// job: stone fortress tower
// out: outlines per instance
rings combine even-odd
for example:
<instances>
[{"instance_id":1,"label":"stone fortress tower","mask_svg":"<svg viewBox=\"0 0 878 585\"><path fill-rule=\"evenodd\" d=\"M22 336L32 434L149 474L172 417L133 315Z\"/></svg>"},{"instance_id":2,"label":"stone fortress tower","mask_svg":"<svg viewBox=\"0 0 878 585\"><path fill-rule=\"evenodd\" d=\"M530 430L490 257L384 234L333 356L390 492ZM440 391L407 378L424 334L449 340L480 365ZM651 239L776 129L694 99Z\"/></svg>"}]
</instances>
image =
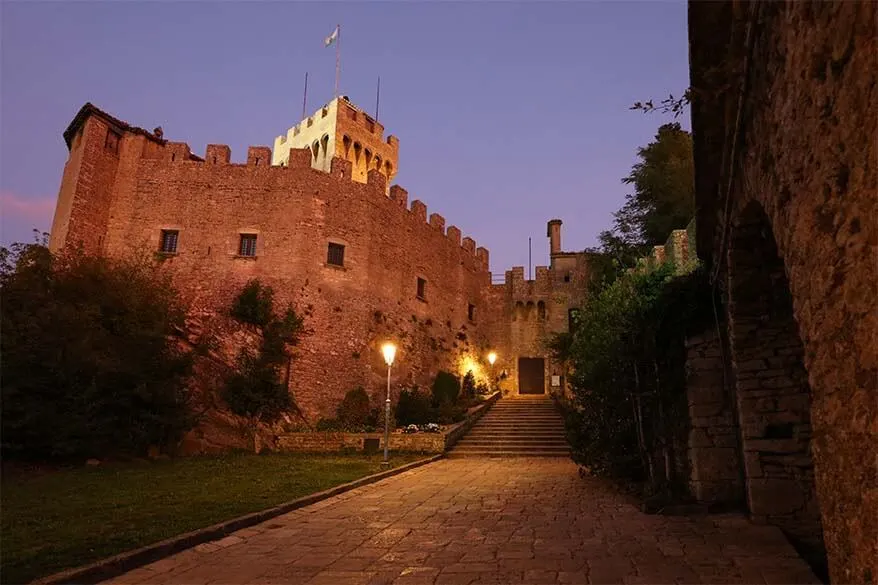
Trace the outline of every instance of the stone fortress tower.
<instances>
[{"instance_id":1,"label":"stone fortress tower","mask_svg":"<svg viewBox=\"0 0 878 585\"><path fill-rule=\"evenodd\" d=\"M398 170L399 141L394 135L383 137L384 127L369 115L349 101L346 95L333 100L288 130L286 134L275 138L272 157L272 165L287 166L290 148L311 150L311 167L326 172L330 171L333 157L343 158L352 164L352 180L362 183L367 183L367 175L370 170L376 170L386 177L387 184L390 185Z\"/></svg>"},{"instance_id":2,"label":"stone fortress tower","mask_svg":"<svg viewBox=\"0 0 878 585\"><path fill-rule=\"evenodd\" d=\"M586 300L586 291L589 274L589 252L564 252L561 247L561 219L551 219L547 225L547 237L549 241L549 266L535 266L535 279L526 279L524 266L516 266L505 272L505 282L491 285L486 294L492 311L488 337L494 341L498 352L497 373L503 376L501 387L512 394L540 394L565 392L567 383L565 365L553 361L548 345L554 335L571 331L575 326L575 313Z\"/></svg>"}]
</instances>

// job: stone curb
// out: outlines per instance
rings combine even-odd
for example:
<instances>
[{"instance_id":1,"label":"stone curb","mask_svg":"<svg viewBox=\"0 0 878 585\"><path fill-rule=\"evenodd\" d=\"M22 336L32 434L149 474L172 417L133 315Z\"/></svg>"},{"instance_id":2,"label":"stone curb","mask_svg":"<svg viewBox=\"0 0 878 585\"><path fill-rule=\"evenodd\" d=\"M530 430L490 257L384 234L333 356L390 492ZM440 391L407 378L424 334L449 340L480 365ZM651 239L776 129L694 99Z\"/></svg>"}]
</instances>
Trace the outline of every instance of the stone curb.
<instances>
[{"instance_id":1,"label":"stone curb","mask_svg":"<svg viewBox=\"0 0 878 585\"><path fill-rule=\"evenodd\" d=\"M206 542L216 540L236 531L258 524L283 514L321 501L362 486L368 485L436 461L446 456L442 453L395 468L368 476L264 510L252 513L180 535L130 551L97 561L91 564L66 570L31 582L31 585L60 585L64 584L91 585L114 577Z\"/></svg>"}]
</instances>

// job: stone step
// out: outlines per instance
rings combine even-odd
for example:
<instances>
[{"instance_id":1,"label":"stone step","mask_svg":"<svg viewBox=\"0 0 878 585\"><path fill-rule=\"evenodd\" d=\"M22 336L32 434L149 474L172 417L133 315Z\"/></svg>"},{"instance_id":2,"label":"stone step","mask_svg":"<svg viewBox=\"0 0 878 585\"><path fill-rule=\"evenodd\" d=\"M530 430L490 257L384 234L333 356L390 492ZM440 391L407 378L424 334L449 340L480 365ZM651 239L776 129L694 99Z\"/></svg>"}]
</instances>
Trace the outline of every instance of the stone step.
<instances>
[{"instance_id":1,"label":"stone step","mask_svg":"<svg viewBox=\"0 0 878 585\"><path fill-rule=\"evenodd\" d=\"M569 446L565 443L545 444L541 443L529 444L518 444L500 443L488 445L476 445L459 443L455 450L460 449L466 451L497 451L495 450L506 451L569 451Z\"/></svg>"},{"instance_id":2,"label":"stone step","mask_svg":"<svg viewBox=\"0 0 878 585\"><path fill-rule=\"evenodd\" d=\"M570 448L567 442L564 420L552 401L544 397L520 398L498 401L457 444L449 453L448 457L570 457Z\"/></svg>"},{"instance_id":3,"label":"stone step","mask_svg":"<svg viewBox=\"0 0 878 585\"><path fill-rule=\"evenodd\" d=\"M498 457L570 457L569 451L473 451L462 451L455 449L447 455L450 458L466 458L470 457L475 458L485 457L489 458Z\"/></svg>"},{"instance_id":4,"label":"stone step","mask_svg":"<svg viewBox=\"0 0 878 585\"><path fill-rule=\"evenodd\" d=\"M567 442L563 440L543 441L520 441L498 440L461 440L457 445L460 447L484 447L488 448L501 447L506 447L511 449L541 447L568 447Z\"/></svg>"},{"instance_id":5,"label":"stone step","mask_svg":"<svg viewBox=\"0 0 878 585\"><path fill-rule=\"evenodd\" d=\"M473 427L473 431L479 431L485 429L490 429L494 431L557 431L560 433L564 433L564 425L502 425L478 424Z\"/></svg>"}]
</instances>

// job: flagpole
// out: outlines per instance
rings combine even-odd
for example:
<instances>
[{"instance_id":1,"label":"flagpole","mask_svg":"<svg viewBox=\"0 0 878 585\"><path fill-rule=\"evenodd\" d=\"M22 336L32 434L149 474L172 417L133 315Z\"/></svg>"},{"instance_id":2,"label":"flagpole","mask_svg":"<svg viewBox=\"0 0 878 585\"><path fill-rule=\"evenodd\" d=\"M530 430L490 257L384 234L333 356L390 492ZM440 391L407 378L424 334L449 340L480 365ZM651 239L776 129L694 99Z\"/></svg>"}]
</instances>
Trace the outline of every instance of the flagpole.
<instances>
[{"instance_id":1,"label":"flagpole","mask_svg":"<svg viewBox=\"0 0 878 585\"><path fill-rule=\"evenodd\" d=\"M304 87L303 102L302 115L301 120L304 120L306 116L307 91L308 85L308 72L306 72L305 75Z\"/></svg>"},{"instance_id":2,"label":"flagpole","mask_svg":"<svg viewBox=\"0 0 878 585\"><path fill-rule=\"evenodd\" d=\"M376 112L375 119L377 123L379 116L380 93L380 76L379 74L377 83L376 102Z\"/></svg>"},{"instance_id":3,"label":"flagpole","mask_svg":"<svg viewBox=\"0 0 878 585\"><path fill-rule=\"evenodd\" d=\"M336 44L337 48L336 55L336 67L335 90L335 98L338 98L339 83L340 75L340 23L337 26L337 35Z\"/></svg>"}]
</instances>

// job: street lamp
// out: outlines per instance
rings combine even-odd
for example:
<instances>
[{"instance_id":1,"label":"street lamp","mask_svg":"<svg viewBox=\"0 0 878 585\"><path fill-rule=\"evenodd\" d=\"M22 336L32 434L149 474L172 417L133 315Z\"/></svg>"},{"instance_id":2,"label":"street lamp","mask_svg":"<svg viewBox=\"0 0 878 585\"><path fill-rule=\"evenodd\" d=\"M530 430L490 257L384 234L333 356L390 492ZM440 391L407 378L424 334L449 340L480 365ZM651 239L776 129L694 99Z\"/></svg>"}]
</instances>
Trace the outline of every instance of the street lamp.
<instances>
[{"instance_id":1,"label":"street lamp","mask_svg":"<svg viewBox=\"0 0 878 585\"><path fill-rule=\"evenodd\" d=\"M391 369L396 353L396 347L393 343L387 342L382 347L382 351L384 359L388 367L387 380L387 393L385 407L385 422L384 445L384 457L383 466L389 466L388 452L389 438L389 422L391 402L390 391Z\"/></svg>"},{"instance_id":2,"label":"street lamp","mask_svg":"<svg viewBox=\"0 0 878 585\"><path fill-rule=\"evenodd\" d=\"M493 367L495 362L497 358L497 356L496 352L491 351L487 356L489 363L491 367L491 377L492 383L494 380L494 372Z\"/></svg>"}]
</instances>

